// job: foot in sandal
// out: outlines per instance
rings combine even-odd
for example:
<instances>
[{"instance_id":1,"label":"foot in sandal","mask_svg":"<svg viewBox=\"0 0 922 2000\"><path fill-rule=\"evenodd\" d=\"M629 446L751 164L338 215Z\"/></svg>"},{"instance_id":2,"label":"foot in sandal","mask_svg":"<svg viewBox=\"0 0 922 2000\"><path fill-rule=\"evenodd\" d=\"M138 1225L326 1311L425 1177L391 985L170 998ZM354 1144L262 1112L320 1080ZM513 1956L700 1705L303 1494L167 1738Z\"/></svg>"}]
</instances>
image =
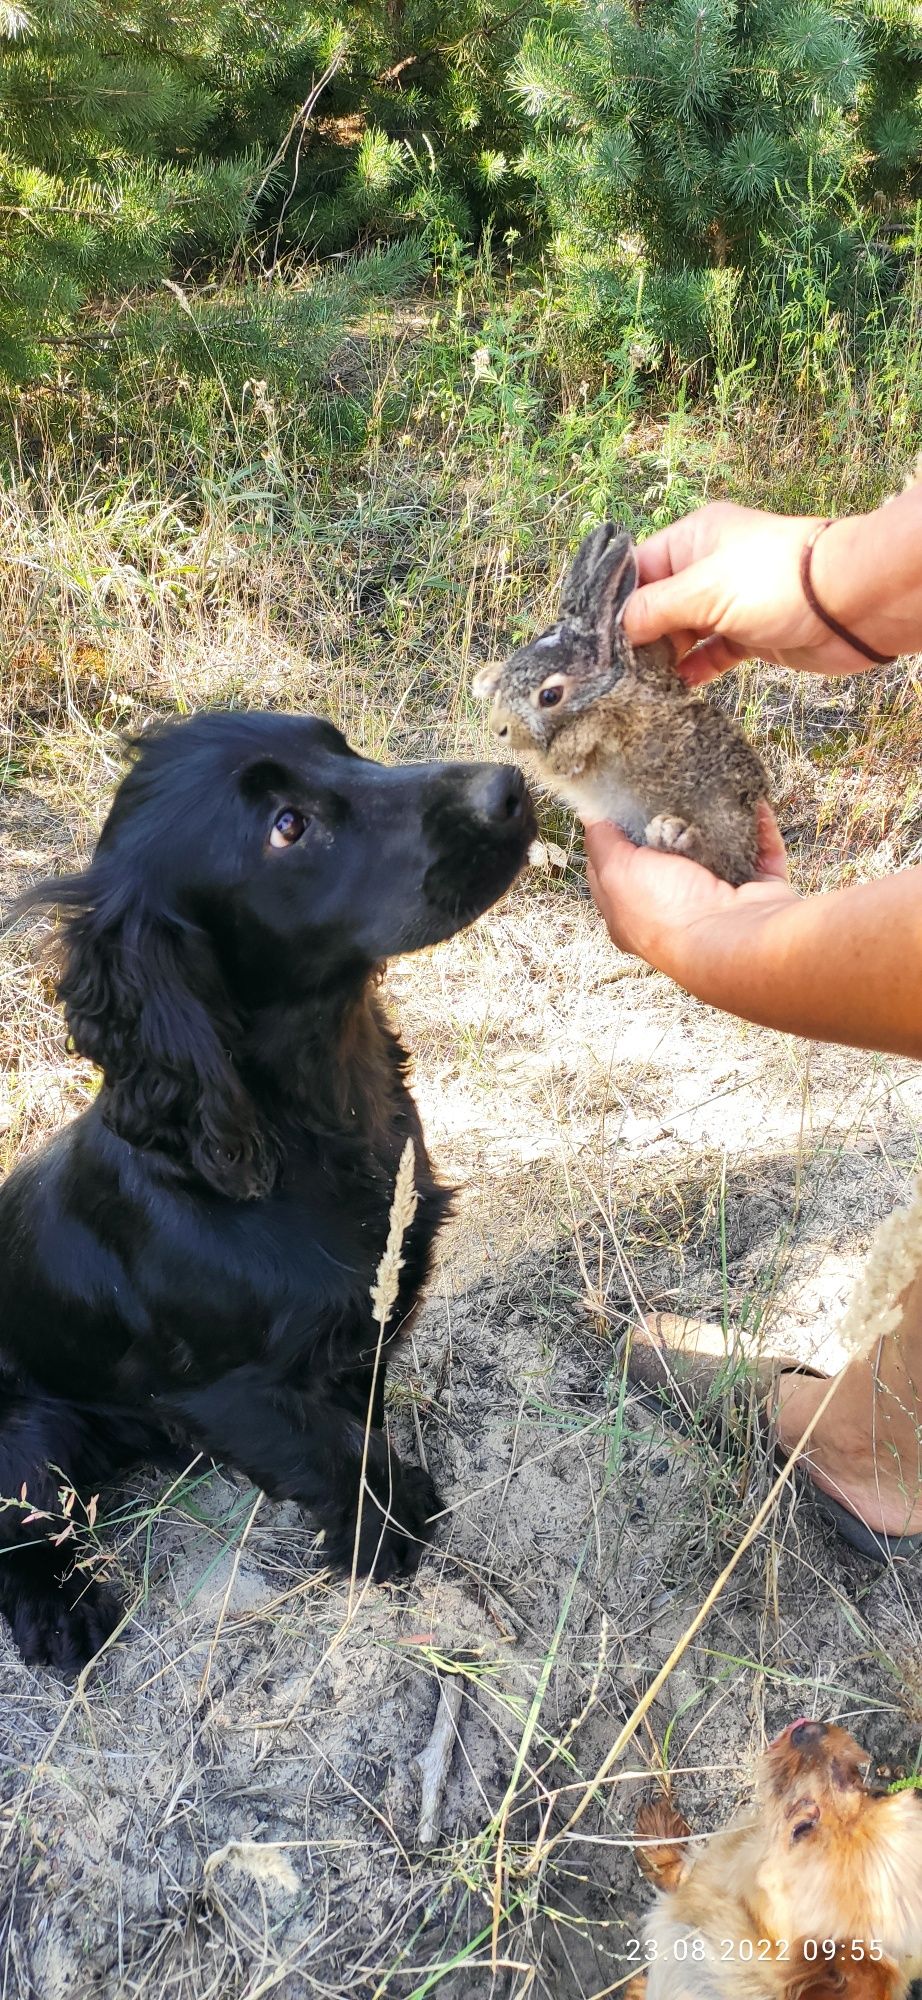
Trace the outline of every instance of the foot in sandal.
<instances>
[{"instance_id":1,"label":"foot in sandal","mask_svg":"<svg viewBox=\"0 0 922 2000\"><path fill-rule=\"evenodd\" d=\"M885 1538L885 1553L909 1553L913 1541L922 1549L922 1471L919 1421L906 1394L906 1385L893 1381L897 1372L890 1357L889 1383L884 1374L888 1357L882 1356L876 1372L871 1359L851 1363L843 1370L835 1398L819 1420L806 1448L803 1463L816 1490L838 1505L825 1510L841 1529L839 1511L843 1509L878 1539ZM785 1372L778 1379L774 1431L777 1447L786 1454L797 1444L826 1388L822 1380ZM895 1544L909 1541L905 1551Z\"/></svg>"},{"instance_id":2,"label":"foot in sandal","mask_svg":"<svg viewBox=\"0 0 922 2000\"><path fill-rule=\"evenodd\" d=\"M905 1294L902 1324L875 1355L850 1362L842 1371L835 1398L817 1424L803 1455L801 1485L808 1485L818 1509L852 1547L878 1562L922 1549L922 1275ZM627 1376L636 1386L665 1393L689 1419L715 1413L728 1386L747 1391L759 1418L769 1427L779 1456L786 1456L798 1441L828 1387L828 1379L805 1364L776 1355L734 1371L724 1330L707 1322L656 1313L633 1332Z\"/></svg>"}]
</instances>

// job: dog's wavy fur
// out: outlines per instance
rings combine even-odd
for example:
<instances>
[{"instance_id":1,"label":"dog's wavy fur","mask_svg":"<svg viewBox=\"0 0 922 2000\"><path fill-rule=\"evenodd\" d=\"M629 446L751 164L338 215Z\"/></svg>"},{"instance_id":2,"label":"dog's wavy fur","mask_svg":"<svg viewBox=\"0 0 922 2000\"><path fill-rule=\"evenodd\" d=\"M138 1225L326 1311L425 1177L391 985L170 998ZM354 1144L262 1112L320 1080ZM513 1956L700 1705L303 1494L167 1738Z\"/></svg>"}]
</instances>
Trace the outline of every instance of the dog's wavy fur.
<instances>
[{"instance_id":1,"label":"dog's wavy fur","mask_svg":"<svg viewBox=\"0 0 922 2000\"><path fill-rule=\"evenodd\" d=\"M854 1739L836 1725L799 1722L786 1729L761 1760L756 1807L699 1847L688 1841L688 1827L667 1800L642 1809L638 1819L639 1861L661 1892L647 1923L648 2000L836 2000L901 2000L922 1969L922 1796L915 1792L881 1793L868 1780L868 1759ZM828 1940L839 1948L829 1964L820 1947ZM882 1955L872 1960L866 1954L872 1944Z\"/></svg>"},{"instance_id":2,"label":"dog's wavy fur","mask_svg":"<svg viewBox=\"0 0 922 2000\"><path fill-rule=\"evenodd\" d=\"M0 1606L25 1657L72 1672L101 1643L119 1612L109 1592L74 1565L74 1542L56 1543L62 1482L85 1498L136 1461L182 1464L199 1451L236 1465L269 1493L302 1501L325 1531L325 1557L351 1563L366 1415L373 1400L358 1567L385 1576L415 1561L438 1498L427 1476L395 1458L383 1431L384 1366L373 1368L377 1335L369 1292L384 1248L397 1166L410 1138L418 1208L403 1245L399 1292L384 1332L387 1349L412 1312L450 1196L434 1179L406 1078L407 1058L375 994L381 961L453 934L505 892L525 858L534 822L521 778L506 767L467 765L384 767L356 756L335 729L310 717L212 713L150 732L137 745L88 870L34 892L61 912L59 991L73 1045L103 1072L97 1101L42 1152L20 1164L0 1191Z\"/></svg>"}]
</instances>

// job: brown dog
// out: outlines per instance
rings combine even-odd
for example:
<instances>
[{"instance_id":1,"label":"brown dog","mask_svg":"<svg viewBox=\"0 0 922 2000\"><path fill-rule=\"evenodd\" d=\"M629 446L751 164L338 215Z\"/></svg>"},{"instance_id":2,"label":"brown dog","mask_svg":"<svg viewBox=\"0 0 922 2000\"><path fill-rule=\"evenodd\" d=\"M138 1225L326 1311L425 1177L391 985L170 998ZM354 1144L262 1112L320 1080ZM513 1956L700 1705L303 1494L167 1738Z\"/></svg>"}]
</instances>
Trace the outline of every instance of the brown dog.
<instances>
[{"instance_id":1,"label":"brown dog","mask_svg":"<svg viewBox=\"0 0 922 2000\"><path fill-rule=\"evenodd\" d=\"M838 1726L803 1719L788 1726L768 1749L759 1772L756 1815L743 1815L697 1850L690 1845L687 1825L665 1800L641 1809L638 1821L640 1865L662 1892L645 1928L643 1955L648 1968L647 2000L836 2000L902 2000L912 1979L922 1973L922 1796L913 1791L883 1795L868 1783L868 1759L854 1739Z\"/></svg>"}]
</instances>

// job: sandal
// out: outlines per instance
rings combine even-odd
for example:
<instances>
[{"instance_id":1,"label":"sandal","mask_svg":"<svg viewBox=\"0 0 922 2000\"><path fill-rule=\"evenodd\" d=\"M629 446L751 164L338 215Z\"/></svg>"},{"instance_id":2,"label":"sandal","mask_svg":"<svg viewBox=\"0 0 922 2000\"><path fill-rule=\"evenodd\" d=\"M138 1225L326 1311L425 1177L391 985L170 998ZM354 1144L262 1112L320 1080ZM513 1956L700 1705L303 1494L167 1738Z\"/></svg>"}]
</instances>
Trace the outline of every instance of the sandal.
<instances>
[{"instance_id":1,"label":"sandal","mask_svg":"<svg viewBox=\"0 0 922 2000\"><path fill-rule=\"evenodd\" d=\"M660 1403L667 1397L680 1421L707 1421L746 1399L756 1428L771 1439L777 1404L779 1378L792 1373L826 1380L823 1371L788 1356L746 1358L730 1347L722 1326L666 1313L654 1313L631 1330L626 1372L629 1383ZM816 1484L806 1465L798 1465L793 1476L799 1492L809 1498L819 1514L849 1547L877 1564L922 1551L922 1532L892 1534L869 1527L859 1516ZM786 1455L775 1445L776 1462L783 1463Z\"/></svg>"}]
</instances>

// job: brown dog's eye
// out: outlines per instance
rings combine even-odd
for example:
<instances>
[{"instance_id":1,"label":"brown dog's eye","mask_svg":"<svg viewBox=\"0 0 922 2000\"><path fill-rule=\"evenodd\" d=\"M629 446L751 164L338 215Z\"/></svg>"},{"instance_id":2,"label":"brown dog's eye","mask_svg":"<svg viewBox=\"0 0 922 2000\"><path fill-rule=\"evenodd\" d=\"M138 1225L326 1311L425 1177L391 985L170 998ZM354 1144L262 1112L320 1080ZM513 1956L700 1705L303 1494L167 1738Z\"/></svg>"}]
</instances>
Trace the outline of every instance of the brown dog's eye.
<instances>
[{"instance_id":1,"label":"brown dog's eye","mask_svg":"<svg viewBox=\"0 0 922 2000\"><path fill-rule=\"evenodd\" d=\"M563 697L563 688L559 685L550 684L541 688L538 695L539 705L546 708L559 704Z\"/></svg>"},{"instance_id":2,"label":"brown dog's eye","mask_svg":"<svg viewBox=\"0 0 922 2000\"><path fill-rule=\"evenodd\" d=\"M306 829L308 821L305 815L292 808L287 808L278 814L273 824L269 837L271 846L278 848L288 847L296 843L302 836Z\"/></svg>"}]
</instances>

